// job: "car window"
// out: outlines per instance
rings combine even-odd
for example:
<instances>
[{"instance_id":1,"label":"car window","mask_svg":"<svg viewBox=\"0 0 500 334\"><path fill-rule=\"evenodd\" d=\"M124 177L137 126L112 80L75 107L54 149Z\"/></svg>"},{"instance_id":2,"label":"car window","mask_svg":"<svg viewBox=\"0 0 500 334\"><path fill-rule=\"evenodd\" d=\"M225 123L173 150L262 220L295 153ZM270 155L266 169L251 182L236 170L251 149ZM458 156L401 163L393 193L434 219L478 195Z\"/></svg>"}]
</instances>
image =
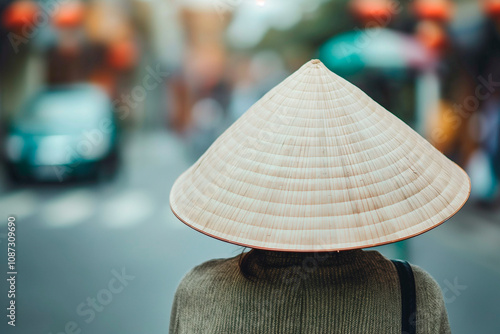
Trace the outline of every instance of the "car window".
<instances>
[{"instance_id":1,"label":"car window","mask_svg":"<svg viewBox=\"0 0 500 334\"><path fill-rule=\"evenodd\" d=\"M20 114L16 118L15 122L20 123L36 125L42 125L50 127L62 127L66 126L75 127L92 127L97 125L102 119L111 117L111 108L109 100L105 94L96 89L86 88L71 88L56 90L52 90L41 93L32 100Z\"/></svg>"}]
</instances>

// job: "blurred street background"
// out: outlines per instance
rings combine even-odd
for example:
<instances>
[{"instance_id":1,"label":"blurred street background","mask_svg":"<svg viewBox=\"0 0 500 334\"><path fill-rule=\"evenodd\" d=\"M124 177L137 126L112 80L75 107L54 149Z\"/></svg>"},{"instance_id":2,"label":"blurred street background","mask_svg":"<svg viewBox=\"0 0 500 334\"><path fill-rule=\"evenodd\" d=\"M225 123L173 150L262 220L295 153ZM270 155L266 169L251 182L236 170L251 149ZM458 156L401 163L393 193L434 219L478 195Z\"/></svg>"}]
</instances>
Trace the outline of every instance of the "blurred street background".
<instances>
[{"instance_id":1,"label":"blurred street background","mask_svg":"<svg viewBox=\"0 0 500 334\"><path fill-rule=\"evenodd\" d=\"M213 141L260 97L311 58L318 58L330 69L355 84L412 127L471 175L472 197L461 212L431 232L403 242L376 248L388 257L407 259L430 272L442 288L453 334L500 333L500 116L500 0L463 1L437 0L131 0L1 0L0 13L0 276L7 277L7 217L16 217L17 256L16 327L7 326L8 286L4 278L0 282L0 333L44 334L77 333L108 334L167 333L173 293L185 272L208 259L240 255L243 248L208 238L183 225L169 210L169 192L176 178L200 157Z\"/></svg>"}]
</instances>

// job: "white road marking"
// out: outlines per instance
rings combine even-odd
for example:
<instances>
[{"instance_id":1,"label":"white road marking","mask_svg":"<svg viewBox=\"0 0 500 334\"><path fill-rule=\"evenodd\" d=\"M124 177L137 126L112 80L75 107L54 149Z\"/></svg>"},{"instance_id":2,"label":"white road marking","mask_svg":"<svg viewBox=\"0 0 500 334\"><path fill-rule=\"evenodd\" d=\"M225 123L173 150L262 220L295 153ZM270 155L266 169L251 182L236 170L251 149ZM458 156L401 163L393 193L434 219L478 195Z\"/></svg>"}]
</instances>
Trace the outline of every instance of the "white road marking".
<instances>
[{"instance_id":1,"label":"white road marking","mask_svg":"<svg viewBox=\"0 0 500 334\"><path fill-rule=\"evenodd\" d=\"M7 215L12 215L19 219L27 218L32 215L35 211L37 207L37 197L35 193L31 190L22 190L0 197L0 212L4 215L6 215L5 219L0 219L0 225L3 225L7 223Z\"/></svg>"},{"instance_id":2,"label":"white road marking","mask_svg":"<svg viewBox=\"0 0 500 334\"><path fill-rule=\"evenodd\" d=\"M65 193L61 195L56 199L46 203L42 211L42 215L44 219L44 225L48 227L59 228L73 226L77 225L91 218L94 213L95 207L96 206L95 193L89 190L83 189Z\"/></svg>"},{"instance_id":3,"label":"white road marking","mask_svg":"<svg viewBox=\"0 0 500 334\"><path fill-rule=\"evenodd\" d=\"M128 227L144 223L146 219L151 218L154 211L154 205L152 199L143 192L142 191L132 190L117 196L106 203L101 213L100 220L106 227L117 228Z\"/></svg>"}]
</instances>

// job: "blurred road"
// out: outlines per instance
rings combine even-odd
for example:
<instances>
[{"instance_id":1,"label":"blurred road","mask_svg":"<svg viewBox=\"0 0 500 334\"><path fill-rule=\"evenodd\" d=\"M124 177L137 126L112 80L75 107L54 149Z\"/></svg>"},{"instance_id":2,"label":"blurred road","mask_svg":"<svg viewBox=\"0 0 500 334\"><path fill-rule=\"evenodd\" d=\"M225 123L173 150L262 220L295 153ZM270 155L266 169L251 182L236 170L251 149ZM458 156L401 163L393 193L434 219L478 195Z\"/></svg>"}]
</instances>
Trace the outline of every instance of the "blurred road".
<instances>
[{"instance_id":1,"label":"blurred road","mask_svg":"<svg viewBox=\"0 0 500 334\"><path fill-rule=\"evenodd\" d=\"M191 164L183 143L168 133L159 132L132 136L126 141L123 168L115 181L105 184L58 186L38 186L7 191L3 188L0 197L0 269L6 272L6 226L8 214L17 216L17 257L18 267L17 298L17 329L7 328L5 315L1 314L0 333L44 334L75 333L110 334L152 334L167 333L172 298L179 280L191 267L211 258L234 256L242 252L242 248L220 242L204 236L183 225L171 213L168 202L170 189L176 177ZM500 214L479 214L472 206L468 206L455 217L431 232L406 242L412 262L426 269L436 278L445 295L453 333L458 334L482 333L499 333L500 295ZM3 279L0 285L0 304L5 313L7 285ZM391 245L379 248L386 256L395 256L396 248Z\"/></svg>"}]
</instances>

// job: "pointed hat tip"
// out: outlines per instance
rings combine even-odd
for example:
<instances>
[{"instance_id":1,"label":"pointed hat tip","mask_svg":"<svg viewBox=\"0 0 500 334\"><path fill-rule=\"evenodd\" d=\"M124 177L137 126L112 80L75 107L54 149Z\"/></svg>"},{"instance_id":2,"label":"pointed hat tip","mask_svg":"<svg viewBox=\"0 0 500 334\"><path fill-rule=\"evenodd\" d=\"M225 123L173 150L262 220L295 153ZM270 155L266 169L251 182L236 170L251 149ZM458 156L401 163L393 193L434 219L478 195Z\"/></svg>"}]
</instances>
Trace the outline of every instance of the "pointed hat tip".
<instances>
[{"instance_id":1,"label":"pointed hat tip","mask_svg":"<svg viewBox=\"0 0 500 334\"><path fill-rule=\"evenodd\" d=\"M311 60L305 64L306 66L304 67L307 67L317 69L327 70L330 72L326 66L320 61L322 60L317 59L313 59Z\"/></svg>"},{"instance_id":2,"label":"pointed hat tip","mask_svg":"<svg viewBox=\"0 0 500 334\"><path fill-rule=\"evenodd\" d=\"M304 64L303 68L306 69L306 68L318 70L320 71L315 73L318 73L316 74L327 72L331 74L336 74L329 69L318 59L312 59L305 64Z\"/></svg>"}]
</instances>

